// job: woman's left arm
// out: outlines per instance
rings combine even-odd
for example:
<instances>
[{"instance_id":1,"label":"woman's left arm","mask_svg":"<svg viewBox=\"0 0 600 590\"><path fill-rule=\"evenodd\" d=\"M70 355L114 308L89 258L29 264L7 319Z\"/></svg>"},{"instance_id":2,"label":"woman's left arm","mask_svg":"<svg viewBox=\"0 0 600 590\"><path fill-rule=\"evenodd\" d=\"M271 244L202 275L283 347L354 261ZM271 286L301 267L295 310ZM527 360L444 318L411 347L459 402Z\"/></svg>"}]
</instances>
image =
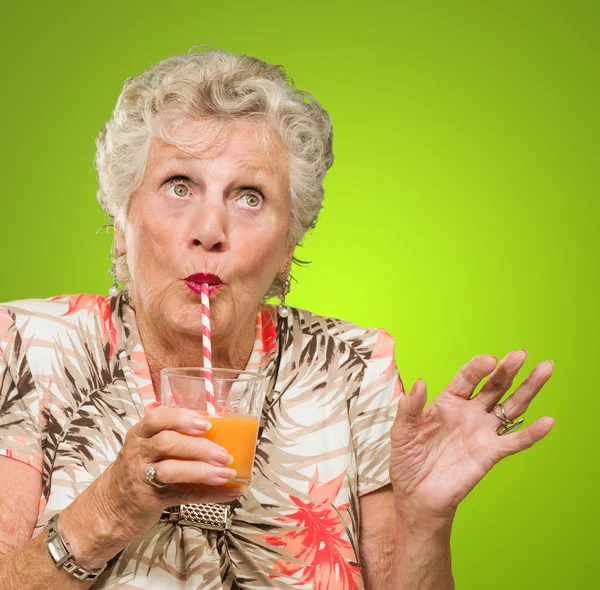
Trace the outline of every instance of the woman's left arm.
<instances>
[{"instance_id":1,"label":"woman's left arm","mask_svg":"<svg viewBox=\"0 0 600 590\"><path fill-rule=\"evenodd\" d=\"M528 448L548 434L555 421L548 417L539 419L522 431L501 436L496 432L503 423L494 409L511 386L515 376L525 361L526 351L514 351L506 356L498 366L496 358L483 355L476 357L462 367L447 387L425 408L427 397L425 383L419 380L408 395L399 400L397 415L391 431L390 475L391 485L360 497L361 522L359 547L365 580L369 590L384 588L396 590L446 590L454 588L450 562L450 535L453 519L458 505L492 467L505 457ZM553 363L548 362L539 364L521 385L502 403L505 413L511 420L521 415L552 374ZM475 396L475 390L483 378L489 376L487 382Z\"/></svg>"},{"instance_id":2,"label":"woman's left arm","mask_svg":"<svg viewBox=\"0 0 600 590\"><path fill-rule=\"evenodd\" d=\"M449 590L454 588L450 554L450 536L452 519L431 520L414 518L415 515L404 515L396 509L392 487L389 485L374 492L365 495L360 498L360 526L359 547L362 570L365 586L369 590L390 590L421 589Z\"/></svg>"}]
</instances>

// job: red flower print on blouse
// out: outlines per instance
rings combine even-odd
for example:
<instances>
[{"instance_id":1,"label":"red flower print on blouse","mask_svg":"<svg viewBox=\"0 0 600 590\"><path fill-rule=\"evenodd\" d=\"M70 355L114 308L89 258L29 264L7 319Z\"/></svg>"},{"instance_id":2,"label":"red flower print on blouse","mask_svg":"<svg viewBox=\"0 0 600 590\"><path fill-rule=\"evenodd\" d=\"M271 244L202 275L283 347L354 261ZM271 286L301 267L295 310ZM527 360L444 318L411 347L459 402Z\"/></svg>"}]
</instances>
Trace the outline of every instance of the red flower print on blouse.
<instances>
[{"instance_id":1,"label":"red flower print on blouse","mask_svg":"<svg viewBox=\"0 0 600 590\"><path fill-rule=\"evenodd\" d=\"M110 342L110 359L112 357L116 342L117 335L115 326L113 322L110 306L110 297L105 297L98 295L80 294L70 296L68 311L61 315L67 316L85 309L90 314L94 312L94 308L97 307L100 315L103 339L103 343ZM52 302L63 298L62 296L51 298Z\"/></svg>"},{"instance_id":2,"label":"red flower print on blouse","mask_svg":"<svg viewBox=\"0 0 600 590\"><path fill-rule=\"evenodd\" d=\"M280 536L270 536L264 539L271 545L283 548L286 554L290 556L289 560L281 558L277 560L274 567L275 571L290 576L302 570L300 576L303 583L309 583L316 590L356 590L363 588L363 584L355 553L346 535L345 527L351 523L347 502L335 507L335 502L346 474L345 472L326 483L319 485L317 468L308 489L309 502L294 496L289 496L299 509L278 521L285 523L295 522L295 529ZM274 579L278 574L270 574Z\"/></svg>"}]
</instances>

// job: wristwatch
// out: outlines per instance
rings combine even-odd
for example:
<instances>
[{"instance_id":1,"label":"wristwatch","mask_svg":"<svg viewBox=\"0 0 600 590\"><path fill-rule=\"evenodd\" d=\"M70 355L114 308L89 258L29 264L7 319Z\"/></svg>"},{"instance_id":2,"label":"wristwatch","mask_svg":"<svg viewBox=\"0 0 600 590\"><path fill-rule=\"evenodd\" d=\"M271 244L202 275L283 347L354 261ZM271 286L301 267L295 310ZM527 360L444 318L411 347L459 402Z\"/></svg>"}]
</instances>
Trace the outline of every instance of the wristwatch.
<instances>
[{"instance_id":1,"label":"wristwatch","mask_svg":"<svg viewBox=\"0 0 600 590\"><path fill-rule=\"evenodd\" d=\"M75 564L72 560L73 556L67 547L68 542L63 539L57 527L56 522L58 518L58 512L49 521L46 526L46 533L47 537L46 542L50 555L56 566L65 570L76 578L82 580L95 580L105 569L108 564L104 564L101 568L89 571Z\"/></svg>"}]
</instances>

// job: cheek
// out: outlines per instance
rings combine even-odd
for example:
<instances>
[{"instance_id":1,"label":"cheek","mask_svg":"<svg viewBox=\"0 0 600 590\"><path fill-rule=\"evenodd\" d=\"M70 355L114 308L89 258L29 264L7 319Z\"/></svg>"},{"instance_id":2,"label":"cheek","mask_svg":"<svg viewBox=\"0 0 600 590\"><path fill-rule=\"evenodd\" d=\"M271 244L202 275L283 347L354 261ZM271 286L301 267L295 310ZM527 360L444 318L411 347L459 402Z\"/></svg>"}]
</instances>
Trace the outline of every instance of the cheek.
<instances>
[{"instance_id":1,"label":"cheek","mask_svg":"<svg viewBox=\"0 0 600 590\"><path fill-rule=\"evenodd\" d=\"M164 269L174 255L172 251L178 240L175 227L163 216L148 216L139 218L130 231L131 243L128 247L128 251L133 253L133 265L137 267L137 273L132 268L132 274L146 274L149 270Z\"/></svg>"},{"instance_id":2,"label":"cheek","mask_svg":"<svg viewBox=\"0 0 600 590\"><path fill-rule=\"evenodd\" d=\"M282 254L284 250L284 238L278 233L265 232L256 234L240 242L238 246L239 269L246 269L245 276L252 276L255 280L261 277L260 283L270 283L279 270L278 265L281 265Z\"/></svg>"}]
</instances>

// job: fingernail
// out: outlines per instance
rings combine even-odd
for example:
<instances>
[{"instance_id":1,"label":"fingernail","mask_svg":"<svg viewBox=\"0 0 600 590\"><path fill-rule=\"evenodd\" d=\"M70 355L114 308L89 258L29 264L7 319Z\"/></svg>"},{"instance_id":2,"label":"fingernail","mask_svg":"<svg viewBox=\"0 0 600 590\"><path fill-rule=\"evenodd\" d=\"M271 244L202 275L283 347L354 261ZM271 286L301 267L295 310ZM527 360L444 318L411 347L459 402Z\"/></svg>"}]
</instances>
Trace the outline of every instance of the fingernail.
<instances>
[{"instance_id":1,"label":"fingernail","mask_svg":"<svg viewBox=\"0 0 600 590\"><path fill-rule=\"evenodd\" d=\"M421 379L419 378L415 383L411 389L408 395L410 396L414 394L418 389Z\"/></svg>"},{"instance_id":2,"label":"fingernail","mask_svg":"<svg viewBox=\"0 0 600 590\"><path fill-rule=\"evenodd\" d=\"M197 429L202 431L206 431L210 429L211 427L211 423L207 420L201 417L194 417L192 421L193 427Z\"/></svg>"},{"instance_id":3,"label":"fingernail","mask_svg":"<svg viewBox=\"0 0 600 590\"><path fill-rule=\"evenodd\" d=\"M520 349L515 355L515 360L520 361L524 360L525 359L527 355L527 351L524 349Z\"/></svg>"},{"instance_id":4,"label":"fingernail","mask_svg":"<svg viewBox=\"0 0 600 590\"><path fill-rule=\"evenodd\" d=\"M227 452L218 450L220 451L215 451L213 457L216 461L225 465L230 465L233 461L233 457Z\"/></svg>"},{"instance_id":5,"label":"fingernail","mask_svg":"<svg viewBox=\"0 0 600 590\"><path fill-rule=\"evenodd\" d=\"M553 360L548 360L539 364L536 368L538 372L543 378L548 377L552 374L554 366Z\"/></svg>"},{"instance_id":6,"label":"fingernail","mask_svg":"<svg viewBox=\"0 0 600 590\"><path fill-rule=\"evenodd\" d=\"M238 475L237 474L236 470L228 468L222 468L218 470L217 476L218 478L222 478L227 480L228 481L236 477Z\"/></svg>"},{"instance_id":7,"label":"fingernail","mask_svg":"<svg viewBox=\"0 0 600 590\"><path fill-rule=\"evenodd\" d=\"M237 487L231 488L233 487L228 487L224 490L227 497L236 498L242 494L242 489L241 487Z\"/></svg>"}]
</instances>

